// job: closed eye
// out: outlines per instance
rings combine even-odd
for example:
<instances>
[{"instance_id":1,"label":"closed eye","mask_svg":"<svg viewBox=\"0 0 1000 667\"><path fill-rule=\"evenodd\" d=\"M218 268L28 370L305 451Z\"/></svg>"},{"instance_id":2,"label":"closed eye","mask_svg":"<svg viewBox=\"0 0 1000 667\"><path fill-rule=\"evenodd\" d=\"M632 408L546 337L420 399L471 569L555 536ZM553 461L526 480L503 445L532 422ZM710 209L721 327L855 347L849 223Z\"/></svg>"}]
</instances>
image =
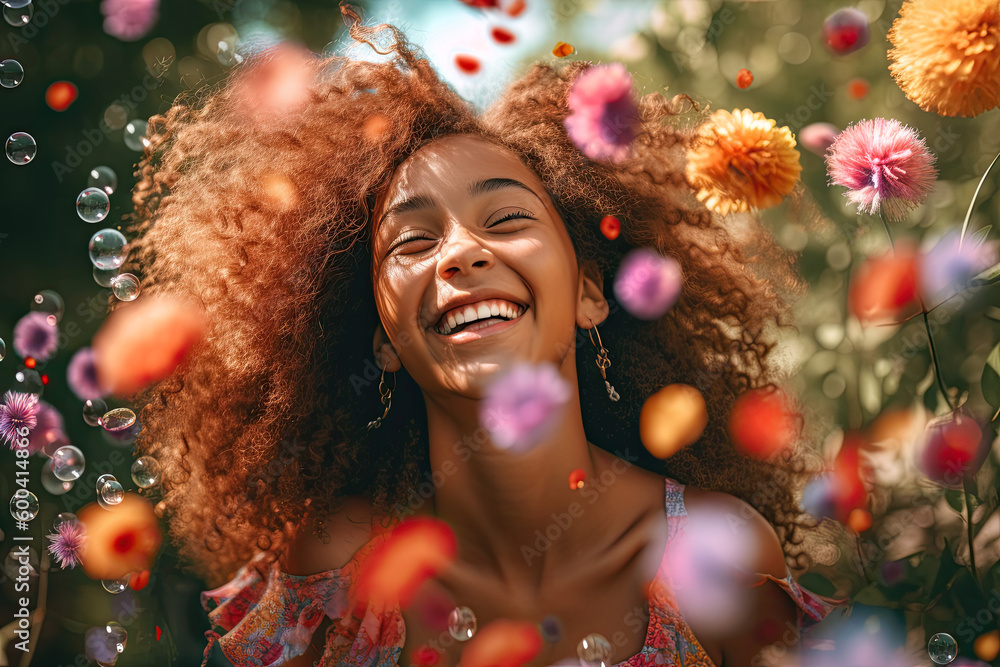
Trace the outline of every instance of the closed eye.
<instances>
[{"instance_id":1,"label":"closed eye","mask_svg":"<svg viewBox=\"0 0 1000 667\"><path fill-rule=\"evenodd\" d=\"M490 228L506 221L519 218L530 219L534 220L535 218L526 212L522 211L514 211L503 216L492 223L487 227ZM426 236L420 235L420 232L410 232L404 234L394 246L389 250L391 251L411 241L418 240L434 240Z\"/></svg>"}]
</instances>

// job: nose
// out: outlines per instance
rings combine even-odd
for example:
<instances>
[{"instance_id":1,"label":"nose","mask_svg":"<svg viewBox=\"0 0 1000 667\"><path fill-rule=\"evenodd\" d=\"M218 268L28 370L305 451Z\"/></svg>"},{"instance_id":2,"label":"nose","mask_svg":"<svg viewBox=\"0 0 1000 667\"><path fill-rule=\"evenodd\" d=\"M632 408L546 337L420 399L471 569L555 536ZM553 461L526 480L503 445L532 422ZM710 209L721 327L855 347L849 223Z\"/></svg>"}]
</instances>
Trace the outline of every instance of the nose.
<instances>
[{"instance_id":1,"label":"nose","mask_svg":"<svg viewBox=\"0 0 1000 667\"><path fill-rule=\"evenodd\" d=\"M446 280L454 276L458 272L469 274L474 267L487 268L493 265L494 257L492 253L482 245L478 239L461 224L455 224L442 247L437 267L439 275Z\"/></svg>"}]
</instances>

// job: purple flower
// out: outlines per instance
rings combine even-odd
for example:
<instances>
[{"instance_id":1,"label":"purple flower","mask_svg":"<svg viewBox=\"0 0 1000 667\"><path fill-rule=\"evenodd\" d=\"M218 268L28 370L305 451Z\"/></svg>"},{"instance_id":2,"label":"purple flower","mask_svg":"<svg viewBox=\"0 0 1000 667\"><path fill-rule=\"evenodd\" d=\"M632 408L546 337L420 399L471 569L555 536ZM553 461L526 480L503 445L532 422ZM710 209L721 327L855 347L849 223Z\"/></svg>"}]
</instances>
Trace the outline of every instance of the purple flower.
<instances>
[{"instance_id":1,"label":"purple flower","mask_svg":"<svg viewBox=\"0 0 1000 667\"><path fill-rule=\"evenodd\" d=\"M66 521L58 525L55 533L46 536L50 543L48 547L49 552L54 556L62 569L73 568L80 563L80 555L85 539L85 526L78 521Z\"/></svg>"},{"instance_id":2,"label":"purple flower","mask_svg":"<svg viewBox=\"0 0 1000 667\"><path fill-rule=\"evenodd\" d=\"M85 401L104 397L107 393L99 386L96 369L95 356L93 349L89 347L83 347L72 356L67 368L67 381L70 388L80 400Z\"/></svg>"},{"instance_id":3,"label":"purple flower","mask_svg":"<svg viewBox=\"0 0 1000 667\"><path fill-rule=\"evenodd\" d=\"M798 135L799 143L808 150L818 155L822 156L833 143L840 132L839 128L829 123L821 122L809 124L800 130Z\"/></svg>"},{"instance_id":4,"label":"purple flower","mask_svg":"<svg viewBox=\"0 0 1000 667\"><path fill-rule=\"evenodd\" d=\"M682 289L682 273L679 265L673 258L662 256L658 252L645 248L639 248L630 252L623 260L615 277L613 288L616 297L627 311L638 319L655 320L661 317L672 307L679 297Z\"/></svg>"},{"instance_id":5,"label":"purple flower","mask_svg":"<svg viewBox=\"0 0 1000 667\"><path fill-rule=\"evenodd\" d=\"M37 414L39 409L37 396L33 394L9 391L4 394L4 402L0 407L0 437L9 444L12 449L21 437L17 431L23 427L34 429L37 424Z\"/></svg>"},{"instance_id":6,"label":"purple flower","mask_svg":"<svg viewBox=\"0 0 1000 667\"><path fill-rule=\"evenodd\" d=\"M22 358L32 357L38 361L47 361L56 351L58 347L58 330L55 324L54 316L41 311L33 311L22 317L14 327L13 336L13 344L15 352Z\"/></svg>"},{"instance_id":7,"label":"purple flower","mask_svg":"<svg viewBox=\"0 0 1000 667\"><path fill-rule=\"evenodd\" d=\"M921 293L927 307L932 307L949 298L965 287L972 278L982 271L994 265L997 261L997 243L992 241L979 244L967 236L959 249L960 234L954 231L941 239L934 248L920 258L919 280Z\"/></svg>"},{"instance_id":8,"label":"purple flower","mask_svg":"<svg viewBox=\"0 0 1000 667\"><path fill-rule=\"evenodd\" d=\"M136 41L149 32L158 20L158 10L159 0L102 0L101 10L105 17L103 26L106 33L123 41Z\"/></svg>"},{"instance_id":9,"label":"purple flower","mask_svg":"<svg viewBox=\"0 0 1000 667\"><path fill-rule=\"evenodd\" d=\"M593 67L578 76L574 82L568 96L568 105L571 112L564 120L568 135L579 150L592 160L608 160L619 162L628 157L631 144L637 133L639 124L638 110L632 96L632 81L630 75L621 63Z\"/></svg>"},{"instance_id":10,"label":"purple flower","mask_svg":"<svg viewBox=\"0 0 1000 667\"><path fill-rule=\"evenodd\" d=\"M44 401L39 401L37 416L37 425L30 433L28 448L31 454L43 451L46 445L60 438L65 438L64 423L62 416L54 406Z\"/></svg>"},{"instance_id":11,"label":"purple flower","mask_svg":"<svg viewBox=\"0 0 1000 667\"><path fill-rule=\"evenodd\" d=\"M519 362L491 383L480 405L480 422L489 430L494 446L522 453L537 445L557 425L561 406L569 400L571 393L569 385L559 374L555 366L550 363L534 364Z\"/></svg>"},{"instance_id":12,"label":"purple flower","mask_svg":"<svg viewBox=\"0 0 1000 667\"><path fill-rule=\"evenodd\" d=\"M881 214L888 220L898 221L924 200L935 182L937 173L933 165L935 157L928 152L925 143L914 130L893 119L876 118L855 123L840 133L825 155L830 182L849 188L846 197L864 212L874 215Z\"/></svg>"},{"instance_id":13,"label":"purple flower","mask_svg":"<svg viewBox=\"0 0 1000 667\"><path fill-rule=\"evenodd\" d=\"M109 631L107 626L101 626L99 627L91 627L85 634L85 655L99 664L105 664L114 665L118 659L119 653Z\"/></svg>"}]
</instances>

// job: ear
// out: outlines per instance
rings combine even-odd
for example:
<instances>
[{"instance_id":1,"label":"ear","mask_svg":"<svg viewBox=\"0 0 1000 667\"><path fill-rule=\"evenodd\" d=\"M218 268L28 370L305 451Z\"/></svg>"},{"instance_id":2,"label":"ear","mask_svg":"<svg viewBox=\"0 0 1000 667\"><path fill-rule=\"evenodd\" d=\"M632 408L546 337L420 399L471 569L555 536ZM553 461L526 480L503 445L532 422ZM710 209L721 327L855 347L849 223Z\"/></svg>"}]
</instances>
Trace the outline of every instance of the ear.
<instances>
[{"instance_id":1,"label":"ear","mask_svg":"<svg viewBox=\"0 0 1000 667\"><path fill-rule=\"evenodd\" d=\"M603 293L603 277L595 261L585 261L580 263L577 305L577 323L581 328L590 329L596 324L602 323L609 316L609 305Z\"/></svg>"},{"instance_id":2,"label":"ear","mask_svg":"<svg viewBox=\"0 0 1000 667\"><path fill-rule=\"evenodd\" d=\"M401 362L380 321L376 328L373 338L373 354L380 369L384 367L387 372L394 372L399 371L402 367Z\"/></svg>"}]
</instances>

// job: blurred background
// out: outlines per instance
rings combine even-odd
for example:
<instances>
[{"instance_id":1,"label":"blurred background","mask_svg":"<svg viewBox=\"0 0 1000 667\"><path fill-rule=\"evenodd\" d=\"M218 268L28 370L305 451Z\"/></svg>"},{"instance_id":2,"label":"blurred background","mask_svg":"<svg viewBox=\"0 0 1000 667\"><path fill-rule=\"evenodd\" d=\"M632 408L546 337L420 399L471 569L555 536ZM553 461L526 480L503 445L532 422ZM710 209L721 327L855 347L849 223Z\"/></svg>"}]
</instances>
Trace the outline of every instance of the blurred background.
<instances>
[{"instance_id":1,"label":"blurred background","mask_svg":"<svg viewBox=\"0 0 1000 667\"><path fill-rule=\"evenodd\" d=\"M30 134L38 153L27 165L0 159L0 336L6 343L0 370L0 391L42 382L43 399L62 414L66 438L86 456L86 473L68 486L43 473L44 455L30 457L30 489L38 498L31 583L35 650L26 656L12 646L18 562L9 555L17 531L8 512L0 516L3 596L0 600L0 665L84 665L85 631L115 620L129 635L118 665L200 665L208 624L197 597L205 585L178 565L166 541L145 589L112 594L78 569L61 571L43 548L56 516L97 500L94 476L109 472L131 491L132 448L105 436L82 419L83 402L67 387L67 362L89 344L104 318L110 290L96 281L86 247L97 229L121 226L148 117L166 111L177 94L217 81L248 53L288 39L319 53L345 51L348 37L337 4L331 0L170 0L146 2L146 16L115 17L117 2L91 0L4 0L0 60L15 60L23 69L23 81L12 64L0 65L0 131L4 139L18 132ZM809 407L809 427L823 434L820 456L832 465L848 429L867 429L862 455L869 502L815 557L800 582L819 593L852 598L850 613L833 616L816 637L882 638L905 649L904 665L928 664L927 642L935 633L949 633L964 664L1000 664L1000 541L996 446L969 485L948 489L921 475L914 465L918 436L927 421L950 410L935 384L922 320L863 329L847 312L848 281L863 259L888 249L879 218L857 214L838 187L830 187L822 156L801 147L802 185L791 198L762 214L781 244L800 253L799 268L811 288L798 307L798 330L785 346L788 363L799 367L790 384ZM947 231L960 228L979 180L1000 148L1000 118L996 109L974 118L947 118L923 111L906 99L887 70L887 35L903 0L740 0L526 0L519 12L479 8L470 0L358 0L368 22L395 22L465 99L483 109L531 62L553 60L557 41L571 44L573 59L626 63L639 93L688 94L701 108L757 110L797 134L812 123L829 123L841 129L862 118L892 117L918 130L936 159L939 177L927 201L893 229L894 236L928 248ZM996 437L995 408L982 388L984 368L1000 337L1000 296L994 287L970 290L929 315L945 382L981 423L988 439ZM12 349L14 325L37 307L59 314L58 353L29 369ZM859 9L870 23L870 43L853 53L835 56L823 42L823 20L844 6ZM86 224L73 208L80 192L91 185L110 190L110 213L100 225ZM1000 205L994 173L982 186L969 233L997 224ZM15 493L15 457L0 447L0 499ZM969 535L978 561L976 577L970 570ZM752 84L738 85L743 68L752 73Z\"/></svg>"}]
</instances>

